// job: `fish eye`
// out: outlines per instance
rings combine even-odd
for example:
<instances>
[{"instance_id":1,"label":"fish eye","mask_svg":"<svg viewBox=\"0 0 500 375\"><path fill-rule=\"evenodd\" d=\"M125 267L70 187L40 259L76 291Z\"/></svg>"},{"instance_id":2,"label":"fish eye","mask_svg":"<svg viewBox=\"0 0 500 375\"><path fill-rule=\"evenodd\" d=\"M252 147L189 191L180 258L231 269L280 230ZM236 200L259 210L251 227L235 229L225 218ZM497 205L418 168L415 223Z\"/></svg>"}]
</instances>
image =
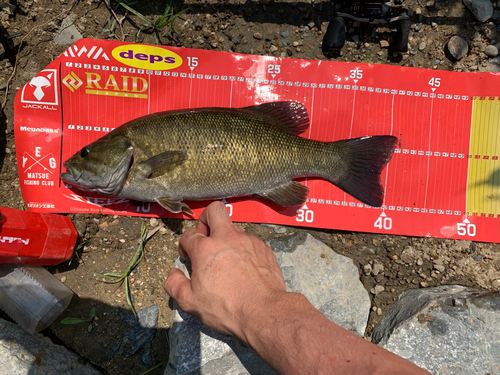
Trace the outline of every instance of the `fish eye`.
<instances>
[{"instance_id":1,"label":"fish eye","mask_svg":"<svg viewBox=\"0 0 500 375\"><path fill-rule=\"evenodd\" d=\"M88 155L90 151L88 147L83 147L85 148L82 148L80 152L80 156L83 158L87 156Z\"/></svg>"}]
</instances>

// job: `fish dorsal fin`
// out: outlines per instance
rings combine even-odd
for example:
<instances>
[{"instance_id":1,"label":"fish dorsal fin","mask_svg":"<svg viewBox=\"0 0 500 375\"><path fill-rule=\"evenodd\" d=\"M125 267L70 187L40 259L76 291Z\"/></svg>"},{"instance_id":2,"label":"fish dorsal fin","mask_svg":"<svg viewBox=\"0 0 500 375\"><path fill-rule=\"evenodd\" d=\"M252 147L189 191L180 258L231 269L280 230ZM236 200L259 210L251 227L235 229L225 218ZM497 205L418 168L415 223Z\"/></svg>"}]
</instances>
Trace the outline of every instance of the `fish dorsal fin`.
<instances>
[{"instance_id":1,"label":"fish dorsal fin","mask_svg":"<svg viewBox=\"0 0 500 375\"><path fill-rule=\"evenodd\" d=\"M147 159L149 160L144 161L139 164L140 175L144 178L149 178L154 172L167 167L182 164L187 158L187 153L182 151L166 151Z\"/></svg>"},{"instance_id":2,"label":"fish dorsal fin","mask_svg":"<svg viewBox=\"0 0 500 375\"><path fill-rule=\"evenodd\" d=\"M264 117L280 130L290 134L299 135L308 129L309 125L309 118L307 110L303 104L298 102L290 102L283 101L279 102L273 102L241 108L243 109L257 114L262 117Z\"/></svg>"},{"instance_id":3,"label":"fish dorsal fin","mask_svg":"<svg viewBox=\"0 0 500 375\"><path fill-rule=\"evenodd\" d=\"M162 206L164 208L169 211L173 213L178 213L183 212L187 214L192 216L194 215L192 211L189 207L188 205L181 201L181 199L177 198L158 198L160 199L156 199L156 202Z\"/></svg>"},{"instance_id":4,"label":"fish dorsal fin","mask_svg":"<svg viewBox=\"0 0 500 375\"><path fill-rule=\"evenodd\" d=\"M271 201L281 206L288 207L299 206L303 204L307 199L309 192L309 188L301 183L294 181L290 181L268 192L259 194L263 198Z\"/></svg>"}]
</instances>

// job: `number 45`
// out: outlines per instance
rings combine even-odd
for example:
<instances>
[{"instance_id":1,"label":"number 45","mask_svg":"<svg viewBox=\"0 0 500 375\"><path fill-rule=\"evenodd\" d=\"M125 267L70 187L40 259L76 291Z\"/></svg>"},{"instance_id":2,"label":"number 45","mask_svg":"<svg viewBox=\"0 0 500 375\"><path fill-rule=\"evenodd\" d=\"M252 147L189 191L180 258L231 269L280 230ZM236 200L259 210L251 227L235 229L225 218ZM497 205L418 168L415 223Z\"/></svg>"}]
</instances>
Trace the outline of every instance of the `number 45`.
<instances>
[{"instance_id":1,"label":"number 45","mask_svg":"<svg viewBox=\"0 0 500 375\"><path fill-rule=\"evenodd\" d=\"M427 83L431 86L436 87L440 87L440 78L436 77L432 77L434 78L431 78L429 82Z\"/></svg>"}]
</instances>

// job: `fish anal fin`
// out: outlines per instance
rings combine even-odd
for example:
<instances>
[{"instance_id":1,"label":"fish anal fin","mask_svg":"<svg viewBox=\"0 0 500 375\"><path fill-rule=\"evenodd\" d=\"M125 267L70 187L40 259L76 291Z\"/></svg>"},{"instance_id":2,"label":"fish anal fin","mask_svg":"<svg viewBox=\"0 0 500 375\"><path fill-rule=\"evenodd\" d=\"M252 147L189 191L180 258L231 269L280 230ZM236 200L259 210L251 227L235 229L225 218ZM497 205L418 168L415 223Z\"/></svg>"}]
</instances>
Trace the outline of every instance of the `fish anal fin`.
<instances>
[{"instance_id":1,"label":"fish anal fin","mask_svg":"<svg viewBox=\"0 0 500 375\"><path fill-rule=\"evenodd\" d=\"M187 153L183 151L166 151L147 159L149 160L144 161L139 164L140 172L143 178L149 178L154 172L166 167L179 165L187 160Z\"/></svg>"},{"instance_id":2,"label":"fish anal fin","mask_svg":"<svg viewBox=\"0 0 500 375\"><path fill-rule=\"evenodd\" d=\"M164 208L170 212L175 213L179 213L183 212L191 216L195 216L194 215L192 211L187 204L183 202L178 198L159 198L155 200L159 204Z\"/></svg>"},{"instance_id":3,"label":"fish anal fin","mask_svg":"<svg viewBox=\"0 0 500 375\"><path fill-rule=\"evenodd\" d=\"M294 181L290 181L270 191L263 193L257 195L263 198L269 200L281 206L290 207L299 206L306 202L309 192L309 188L301 183Z\"/></svg>"},{"instance_id":4,"label":"fish anal fin","mask_svg":"<svg viewBox=\"0 0 500 375\"><path fill-rule=\"evenodd\" d=\"M264 117L278 129L286 133L298 135L307 130L309 126L309 118L307 110L302 103L290 101L291 102L283 101L273 102L242 108L244 110L254 112L260 116Z\"/></svg>"}]
</instances>

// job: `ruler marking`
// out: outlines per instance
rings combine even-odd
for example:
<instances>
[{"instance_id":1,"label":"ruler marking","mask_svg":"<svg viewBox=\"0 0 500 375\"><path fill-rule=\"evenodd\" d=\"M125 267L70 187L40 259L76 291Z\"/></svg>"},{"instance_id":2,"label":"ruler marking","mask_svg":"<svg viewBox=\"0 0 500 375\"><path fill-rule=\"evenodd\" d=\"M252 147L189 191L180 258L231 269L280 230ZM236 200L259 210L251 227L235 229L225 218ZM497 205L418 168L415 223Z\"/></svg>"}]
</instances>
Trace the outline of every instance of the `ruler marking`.
<instances>
[{"instance_id":1,"label":"ruler marking","mask_svg":"<svg viewBox=\"0 0 500 375\"><path fill-rule=\"evenodd\" d=\"M430 164L430 159L431 158L427 157L427 172L426 183L424 199L424 208L428 207L427 206L427 197L429 180ZM428 148L430 152L431 137L432 133L432 120L433 106L434 98L433 100L432 98L430 107L429 126L429 139Z\"/></svg>"}]
</instances>

